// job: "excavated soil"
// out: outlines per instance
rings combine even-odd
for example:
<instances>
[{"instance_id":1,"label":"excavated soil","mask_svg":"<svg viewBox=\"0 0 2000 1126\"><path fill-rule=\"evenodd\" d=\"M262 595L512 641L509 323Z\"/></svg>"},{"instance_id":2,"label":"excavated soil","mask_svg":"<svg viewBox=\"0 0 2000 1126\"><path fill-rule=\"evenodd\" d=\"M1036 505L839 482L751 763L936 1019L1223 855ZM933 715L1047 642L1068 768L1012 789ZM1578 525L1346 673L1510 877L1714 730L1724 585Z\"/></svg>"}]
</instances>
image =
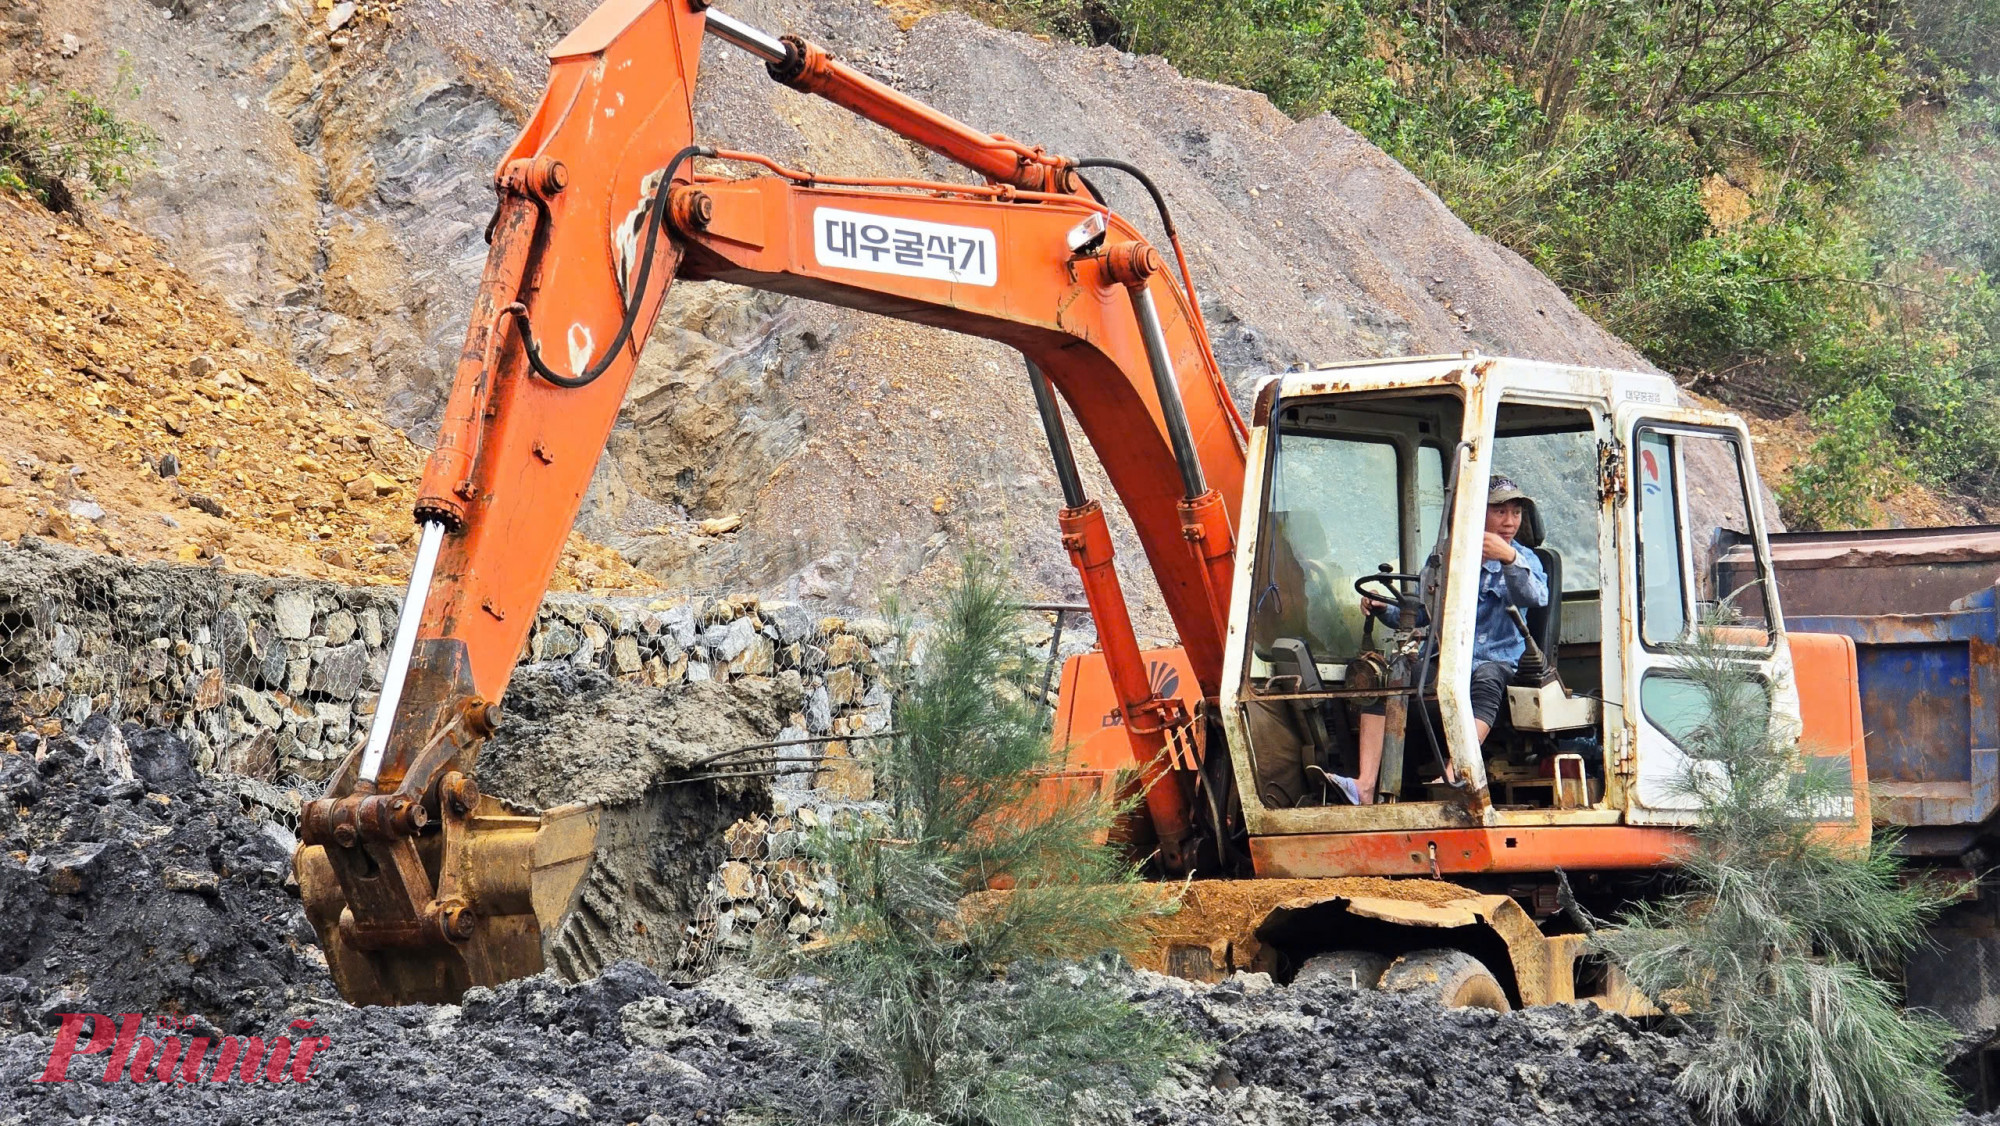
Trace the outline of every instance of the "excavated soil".
<instances>
[{"instance_id":1,"label":"excavated soil","mask_svg":"<svg viewBox=\"0 0 2000 1126\"><path fill-rule=\"evenodd\" d=\"M508 683L505 723L481 753L478 769L483 790L545 807L574 802L627 802L642 797L665 779L685 774L709 755L776 738L787 717L804 705L796 673L785 680L747 676L728 683L705 681L688 684L670 694L641 684L615 680L600 670L564 663L523 666Z\"/></svg>"},{"instance_id":2,"label":"excavated soil","mask_svg":"<svg viewBox=\"0 0 2000 1126\"><path fill-rule=\"evenodd\" d=\"M186 744L171 733L128 725L119 730L99 715L67 735L45 740L20 731L0 754L0 912L0 1028L27 1029L47 1026L54 1011L88 1011L200 1014L232 1032L334 992L295 895L287 891L292 835L281 826L246 818L237 799L212 789L192 768Z\"/></svg>"},{"instance_id":3,"label":"excavated soil","mask_svg":"<svg viewBox=\"0 0 2000 1126\"><path fill-rule=\"evenodd\" d=\"M168 734L96 719L69 735L44 741L22 731L0 750L0 896L10 924L0 935L0 1126L57 1121L113 1123L398 1121L409 1123L827 1121L868 1114L879 1093L815 1046L813 980L766 983L732 970L692 987L670 984L639 964L616 961L577 985L548 975L468 993L462 1005L356 1009L336 999L286 874L287 832L251 818L191 769L185 747ZM1687 1108L1670 1090L1683 1046L1591 1008L1550 1007L1511 1015L1441 1011L1421 1001L1329 985L1276 987L1261 975L1240 975L1212 988L1135 971L1128 980L1131 997L1215 1047L1213 1063L1181 1070L1149 1097L1103 1088L1079 1109L1079 1122L1185 1124L1690 1122ZM65 1083L38 1083L54 1047L61 1013L193 1016L180 1036L262 1035L268 1042L303 1021L326 1040L305 1083L104 1082L104 1053L72 1060ZM609 683L530 669L517 735L573 729L532 702L561 696L586 715L618 716L622 697ZM673 807L688 835L669 850L716 838L691 801ZM748 790L703 800L716 809L757 795Z\"/></svg>"},{"instance_id":4,"label":"excavated soil","mask_svg":"<svg viewBox=\"0 0 2000 1126\"><path fill-rule=\"evenodd\" d=\"M1163 1092L1132 1110L1131 1121L1152 1124L1429 1123L1478 1126L1578 1123L1683 1124L1695 1121L1686 1100L1672 1091L1687 1048L1682 1042L1641 1030L1629 1019L1586 1006L1545 1006L1505 1015L1479 1010L1441 1010L1432 1002L1329 984L1272 987L1264 975L1240 975L1211 988L1146 974L1136 995L1152 1010L1172 1015L1219 1050L1212 1073Z\"/></svg>"},{"instance_id":5,"label":"excavated soil","mask_svg":"<svg viewBox=\"0 0 2000 1126\"><path fill-rule=\"evenodd\" d=\"M524 667L508 685L508 720L480 757L478 775L485 791L546 808L573 802L603 803L596 856L574 910L549 946L554 972L570 982L594 976L621 958L665 969L689 962L688 930L705 898L708 880L725 859L724 831L740 819L770 812L769 784L762 778L731 778L689 784L704 757L773 738L800 701L774 680L742 677L726 686L712 681L690 684L671 695L566 663Z\"/></svg>"}]
</instances>

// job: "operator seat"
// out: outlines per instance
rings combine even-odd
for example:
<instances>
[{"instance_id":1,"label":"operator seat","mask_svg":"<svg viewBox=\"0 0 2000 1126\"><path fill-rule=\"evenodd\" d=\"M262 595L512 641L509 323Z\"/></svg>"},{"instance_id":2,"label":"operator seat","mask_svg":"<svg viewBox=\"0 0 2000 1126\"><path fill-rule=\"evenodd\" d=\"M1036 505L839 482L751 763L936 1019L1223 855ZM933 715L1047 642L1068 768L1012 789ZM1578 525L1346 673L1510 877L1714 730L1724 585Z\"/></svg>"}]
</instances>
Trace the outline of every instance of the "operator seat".
<instances>
[{"instance_id":1,"label":"operator seat","mask_svg":"<svg viewBox=\"0 0 2000 1126\"><path fill-rule=\"evenodd\" d=\"M1523 613L1531 634L1552 669L1556 663L1556 649L1561 633L1562 558L1559 552L1543 545L1545 530L1537 507L1531 504L1524 507L1523 520L1515 540L1516 544L1532 550L1542 564L1547 580L1548 598L1544 607L1524 608Z\"/></svg>"}]
</instances>

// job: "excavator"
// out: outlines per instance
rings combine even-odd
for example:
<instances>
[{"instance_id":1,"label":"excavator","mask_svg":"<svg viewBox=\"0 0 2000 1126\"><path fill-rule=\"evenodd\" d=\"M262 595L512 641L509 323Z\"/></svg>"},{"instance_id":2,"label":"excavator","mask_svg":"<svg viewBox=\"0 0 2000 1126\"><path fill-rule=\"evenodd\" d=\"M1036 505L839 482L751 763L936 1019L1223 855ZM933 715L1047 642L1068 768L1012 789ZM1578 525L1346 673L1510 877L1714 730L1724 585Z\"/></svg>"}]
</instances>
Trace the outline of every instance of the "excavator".
<instances>
[{"instance_id":1,"label":"excavator","mask_svg":"<svg viewBox=\"0 0 2000 1126\"><path fill-rule=\"evenodd\" d=\"M1722 636L1773 712L1854 783L1852 800L1822 811L1827 831L1865 842L1870 823L1852 640L1784 630L1749 437L1738 418L1684 407L1665 377L1474 354L1341 364L1265 377L1245 422L1219 370L1166 199L1142 169L1114 159L1068 157L966 125L871 78L802 38L769 35L697 0L608 0L552 49L546 94L498 169L488 257L440 430L415 503L419 549L367 738L304 811L295 870L340 991L356 1003L434 1002L549 967L594 866L642 813L585 804L537 810L479 790L478 758L655 318L675 279L716 279L998 340L1020 352L1064 498L1057 522L1095 624L1098 648L1065 664L1055 735L1069 762L1047 785L1137 789L1131 848L1187 889L1179 911L1156 922L1153 967L1209 981L1238 970L1323 974L1495 1009L1589 996L1626 1004L1615 970L1592 963L1566 900L1616 904L1655 888L1701 812L1683 791L1689 733L1704 719L1676 648L1725 604L1737 615ZM827 176L696 140L692 100L706 36L763 60L772 80L843 107L976 174L965 181ZM1508 689L1508 720L1480 742L1467 692L1488 481L1511 473L1536 500L1515 543L1544 564L1551 597L1517 621L1526 652ZM1142 650L1121 589L1103 502L1086 494L1064 405L1129 517L1179 637L1171 649ZM1105 202L1092 177L1131 177L1152 201L1166 254ZM1359 776L1358 715L1381 714L1380 768L1352 795L1331 782ZM1404 609L1394 629L1361 612L1362 595ZM1717 552L1728 549L1740 583L1718 589Z\"/></svg>"}]
</instances>

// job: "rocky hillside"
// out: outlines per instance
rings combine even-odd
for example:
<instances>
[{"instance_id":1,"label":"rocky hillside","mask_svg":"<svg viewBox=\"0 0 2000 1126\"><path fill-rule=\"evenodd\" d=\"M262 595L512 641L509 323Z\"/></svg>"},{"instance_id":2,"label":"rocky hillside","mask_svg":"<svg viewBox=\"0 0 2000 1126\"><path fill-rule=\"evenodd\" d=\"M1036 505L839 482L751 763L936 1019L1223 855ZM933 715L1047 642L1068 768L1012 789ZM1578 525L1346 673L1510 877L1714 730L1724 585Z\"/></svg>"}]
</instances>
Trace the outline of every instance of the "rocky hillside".
<instances>
[{"instance_id":1,"label":"rocky hillside","mask_svg":"<svg viewBox=\"0 0 2000 1126\"><path fill-rule=\"evenodd\" d=\"M263 339L423 440L440 405L483 257L492 165L540 93L543 50L590 7L584 0L423 0L331 6L299 0L0 0L12 76L102 87L123 71L145 91L124 110L162 135L156 165L109 206L159 238ZM933 576L937 559L970 540L1006 545L1032 592L1063 597L1076 592L1053 527L1058 498L1017 354L983 341L717 284L676 289L600 470L584 526L672 586L867 604L886 583ZM1402 168L1330 117L1294 123L1257 95L1183 78L1158 60L1039 42L949 14L900 19L862 0L743 1L731 14L819 39L846 59L970 122L1073 154L1124 158L1151 170L1184 229L1219 354L1237 388L1290 363L1395 354L1486 351L1631 367L1644 361L1585 317L1520 258L1473 234ZM747 56L709 44L697 120L702 138L832 172L957 176L928 155L838 109L775 86ZM1127 536L1128 579L1146 625L1167 628ZM1112 179L1112 203L1152 227L1143 195ZM700 521L741 518L736 531L703 535Z\"/></svg>"},{"instance_id":2,"label":"rocky hillside","mask_svg":"<svg viewBox=\"0 0 2000 1126\"><path fill-rule=\"evenodd\" d=\"M34 535L136 559L174 559L230 569L390 584L405 580L413 535L408 514L424 452L360 403L352 386L310 376L252 332L210 290L164 260L156 240L116 220L60 221L29 198L0 193L0 393L10 406L0 417L0 539ZM645 585L647 580L613 554L578 539L555 582L559 588Z\"/></svg>"}]
</instances>

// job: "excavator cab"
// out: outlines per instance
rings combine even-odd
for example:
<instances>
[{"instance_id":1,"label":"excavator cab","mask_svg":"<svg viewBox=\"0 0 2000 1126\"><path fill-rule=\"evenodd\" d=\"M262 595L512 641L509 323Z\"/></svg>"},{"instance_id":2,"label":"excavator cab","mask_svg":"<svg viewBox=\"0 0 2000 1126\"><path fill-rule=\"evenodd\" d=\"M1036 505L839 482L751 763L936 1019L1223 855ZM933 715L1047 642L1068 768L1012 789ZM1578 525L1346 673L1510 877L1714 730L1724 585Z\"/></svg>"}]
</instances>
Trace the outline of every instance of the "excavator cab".
<instances>
[{"instance_id":1,"label":"excavator cab","mask_svg":"<svg viewBox=\"0 0 2000 1126\"><path fill-rule=\"evenodd\" d=\"M1553 850L1581 869L1656 866L1669 843L1645 826L1684 825L1694 812L1674 784L1688 769L1681 741L1697 718L1679 647L1704 625L1715 625L1782 721L1796 722L1798 707L1764 549L1764 521L1745 431L1729 416L1681 408L1667 379L1515 360L1464 357L1348 365L1267 378L1252 413L1233 620L1221 711L1258 874L1301 876L1547 870ZM1472 723L1469 682L1487 479L1507 473L1535 500L1514 545L1535 553L1549 582L1548 604L1515 616L1526 646L1497 723L1482 745ZM1326 778L1356 776L1360 716L1372 707L1386 718L1382 763L1376 790L1357 805ZM1734 590L1713 589L1715 532L1749 544L1757 562ZM1361 595L1402 607L1390 626L1362 613Z\"/></svg>"}]
</instances>

